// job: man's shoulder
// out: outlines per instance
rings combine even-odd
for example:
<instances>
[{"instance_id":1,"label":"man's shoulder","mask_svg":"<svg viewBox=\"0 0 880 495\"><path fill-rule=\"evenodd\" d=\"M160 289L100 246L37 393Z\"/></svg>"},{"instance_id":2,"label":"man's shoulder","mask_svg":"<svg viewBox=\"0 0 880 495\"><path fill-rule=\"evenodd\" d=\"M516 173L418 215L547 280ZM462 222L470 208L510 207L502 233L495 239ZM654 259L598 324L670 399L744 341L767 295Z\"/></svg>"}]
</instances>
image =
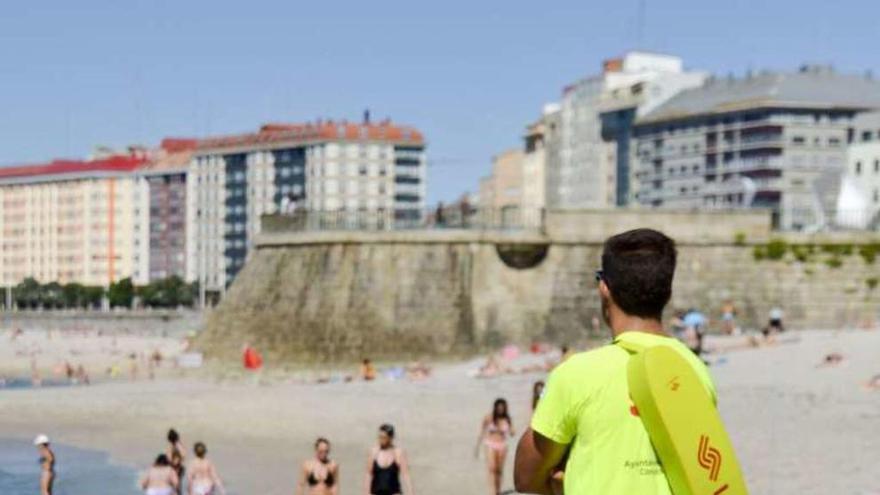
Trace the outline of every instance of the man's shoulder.
<instances>
[{"instance_id":1,"label":"man's shoulder","mask_svg":"<svg viewBox=\"0 0 880 495\"><path fill-rule=\"evenodd\" d=\"M582 377L584 372L596 372L600 370L618 366L622 363L625 363L627 355L625 351L612 344L609 344L586 351L574 354L556 368L553 372L560 375L578 375Z\"/></svg>"}]
</instances>

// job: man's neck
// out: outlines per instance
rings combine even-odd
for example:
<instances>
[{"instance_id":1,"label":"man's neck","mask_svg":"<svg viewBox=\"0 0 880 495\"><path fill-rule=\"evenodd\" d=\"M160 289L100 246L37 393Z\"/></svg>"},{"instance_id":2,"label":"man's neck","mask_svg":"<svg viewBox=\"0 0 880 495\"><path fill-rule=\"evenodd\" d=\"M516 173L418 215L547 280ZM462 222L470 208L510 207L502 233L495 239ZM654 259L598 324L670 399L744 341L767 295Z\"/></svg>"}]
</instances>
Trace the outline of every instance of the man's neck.
<instances>
[{"instance_id":1,"label":"man's neck","mask_svg":"<svg viewBox=\"0 0 880 495\"><path fill-rule=\"evenodd\" d=\"M612 314L610 324L614 338L627 331L636 331L660 335L666 335L660 320L653 318L646 318L624 314L624 313Z\"/></svg>"}]
</instances>

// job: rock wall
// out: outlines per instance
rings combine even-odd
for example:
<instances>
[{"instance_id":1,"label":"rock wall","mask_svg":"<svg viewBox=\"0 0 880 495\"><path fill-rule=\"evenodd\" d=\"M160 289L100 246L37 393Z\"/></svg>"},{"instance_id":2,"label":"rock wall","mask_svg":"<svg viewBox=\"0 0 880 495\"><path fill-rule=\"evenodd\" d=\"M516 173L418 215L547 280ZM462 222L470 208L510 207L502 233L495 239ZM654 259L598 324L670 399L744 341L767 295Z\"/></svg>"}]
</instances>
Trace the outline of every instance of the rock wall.
<instances>
[{"instance_id":1,"label":"rock wall","mask_svg":"<svg viewBox=\"0 0 880 495\"><path fill-rule=\"evenodd\" d=\"M203 324L202 312L189 310L175 311L117 311L105 312L91 311L47 310L45 311L20 311L0 312L0 321L5 329L19 328L25 330L38 330L75 331L84 330L101 331L105 333L122 333L129 332L141 334L151 333L159 335L183 335L200 329Z\"/></svg>"},{"instance_id":2,"label":"rock wall","mask_svg":"<svg viewBox=\"0 0 880 495\"><path fill-rule=\"evenodd\" d=\"M583 340L593 329L592 321L601 315L593 274L600 264L601 242L587 240L569 225L576 239L563 233L391 232L272 234L264 238L218 307L209 316L200 344L210 357L237 359L243 343L252 343L273 360L302 363L356 360L366 356L376 359L470 354L508 342L526 343L537 339L569 344ZM730 240L679 239L679 262L670 309L696 307L717 319L722 302L730 298L738 308L741 326L759 329L773 305L784 307L790 328L837 328L875 322L880 304L880 287L875 288L880 266L858 255L858 244L846 255L831 255L817 248L809 261L799 261L789 253L779 259L756 260L755 249L763 250L770 232L748 240L730 233ZM503 261L498 250L512 247L527 249L549 245L544 259L531 268L514 269ZM792 237L796 243L842 242L838 239ZM875 238L848 237L845 242L875 243Z\"/></svg>"}]
</instances>

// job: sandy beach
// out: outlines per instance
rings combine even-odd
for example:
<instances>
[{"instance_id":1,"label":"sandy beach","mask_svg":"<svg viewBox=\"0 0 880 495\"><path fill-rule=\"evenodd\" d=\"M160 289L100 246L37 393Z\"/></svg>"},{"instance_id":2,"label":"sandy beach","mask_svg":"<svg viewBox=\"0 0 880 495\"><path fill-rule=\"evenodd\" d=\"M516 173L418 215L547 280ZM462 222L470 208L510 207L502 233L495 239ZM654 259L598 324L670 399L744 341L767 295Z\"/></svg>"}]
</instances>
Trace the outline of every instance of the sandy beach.
<instances>
[{"instance_id":1,"label":"sandy beach","mask_svg":"<svg viewBox=\"0 0 880 495\"><path fill-rule=\"evenodd\" d=\"M108 452L113 460L143 469L164 446L164 432L172 426L182 432L184 442L205 441L232 493L244 495L287 495L293 491L300 461L310 455L313 440L320 435L333 440L333 456L341 465L341 494L361 493L367 454L379 423L390 422L398 427L399 443L410 456L416 492L424 494L483 494L488 491L484 463L473 455L480 420L497 396L509 399L515 427L519 430L528 422L531 384L545 375L538 373L509 375L491 379L474 379L468 375L481 361L435 365L433 376L422 382L382 380L371 382L300 384L294 378L268 374L259 384L253 377L219 380L207 370L186 371L163 366L154 382L142 375L133 383L125 374L126 353L158 348L168 357L184 349L180 338L124 336L46 336L34 332L13 343L5 333L0 348L0 374L29 377L31 360L21 349L40 346L39 365L48 375L76 348L74 359L87 362L96 384L85 386L0 391L0 438L28 440L40 431L65 444ZM880 332L814 332L789 333L798 340L769 347L711 354L712 372L718 386L720 406L754 494L880 494L876 470L880 455L880 392L867 391L862 384L880 371ZM832 351L844 355L844 361L835 367L816 367ZM102 372L114 363L122 365L123 376L111 378ZM713 339L712 346L734 346L744 339ZM512 488L510 455L505 486Z\"/></svg>"}]
</instances>

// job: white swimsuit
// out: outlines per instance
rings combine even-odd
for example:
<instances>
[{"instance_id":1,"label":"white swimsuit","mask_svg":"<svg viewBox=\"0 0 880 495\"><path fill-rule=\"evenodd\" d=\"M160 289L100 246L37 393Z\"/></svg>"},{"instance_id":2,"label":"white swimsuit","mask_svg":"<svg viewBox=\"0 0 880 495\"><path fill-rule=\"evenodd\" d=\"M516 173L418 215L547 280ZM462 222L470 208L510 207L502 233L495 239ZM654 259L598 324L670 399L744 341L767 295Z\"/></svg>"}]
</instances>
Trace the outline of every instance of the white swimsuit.
<instances>
[{"instance_id":1,"label":"white swimsuit","mask_svg":"<svg viewBox=\"0 0 880 495\"><path fill-rule=\"evenodd\" d=\"M172 495L175 493L172 487L152 487L145 490L145 495Z\"/></svg>"},{"instance_id":2,"label":"white swimsuit","mask_svg":"<svg viewBox=\"0 0 880 495\"><path fill-rule=\"evenodd\" d=\"M209 482L195 482L192 486L192 490L194 495L213 495L213 484Z\"/></svg>"}]
</instances>

